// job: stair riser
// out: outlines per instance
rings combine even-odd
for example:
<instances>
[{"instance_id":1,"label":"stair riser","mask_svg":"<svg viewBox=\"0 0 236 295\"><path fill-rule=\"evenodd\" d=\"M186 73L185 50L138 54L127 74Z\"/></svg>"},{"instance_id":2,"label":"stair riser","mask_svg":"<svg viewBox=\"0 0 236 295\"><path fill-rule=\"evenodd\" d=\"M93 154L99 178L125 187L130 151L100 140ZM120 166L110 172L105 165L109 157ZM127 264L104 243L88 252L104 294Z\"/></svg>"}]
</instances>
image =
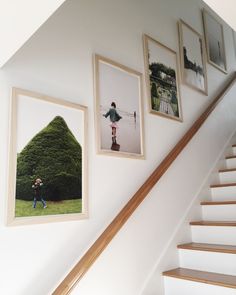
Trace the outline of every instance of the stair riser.
<instances>
[{"instance_id":1,"label":"stair riser","mask_svg":"<svg viewBox=\"0 0 236 295\"><path fill-rule=\"evenodd\" d=\"M224 226L191 226L192 236L192 241L198 243L221 244L226 245L236 245L236 227Z\"/></svg>"},{"instance_id":2,"label":"stair riser","mask_svg":"<svg viewBox=\"0 0 236 295\"><path fill-rule=\"evenodd\" d=\"M232 171L228 172L220 172L219 174L220 182L221 184L228 183L236 183L236 171Z\"/></svg>"},{"instance_id":3,"label":"stair riser","mask_svg":"<svg viewBox=\"0 0 236 295\"><path fill-rule=\"evenodd\" d=\"M236 168L236 158L230 158L232 159L227 159L226 162L226 166L228 169L232 169Z\"/></svg>"},{"instance_id":4,"label":"stair riser","mask_svg":"<svg viewBox=\"0 0 236 295\"><path fill-rule=\"evenodd\" d=\"M232 149L233 155L235 155L236 157L236 147L233 147Z\"/></svg>"},{"instance_id":5,"label":"stair riser","mask_svg":"<svg viewBox=\"0 0 236 295\"><path fill-rule=\"evenodd\" d=\"M215 201L236 201L236 186L229 186L227 187L221 187L211 188L212 200Z\"/></svg>"},{"instance_id":6,"label":"stair riser","mask_svg":"<svg viewBox=\"0 0 236 295\"><path fill-rule=\"evenodd\" d=\"M202 251L191 250L179 249L180 266L184 268L194 269L197 270L211 272L228 274L229 275L236 275L236 254L222 253Z\"/></svg>"},{"instance_id":7,"label":"stair riser","mask_svg":"<svg viewBox=\"0 0 236 295\"><path fill-rule=\"evenodd\" d=\"M165 291L165 295L200 295L198 294L207 295L236 295L236 289L226 288L219 286L201 283L185 280L168 277L164 277Z\"/></svg>"},{"instance_id":8,"label":"stair riser","mask_svg":"<svg viewBox=\"0 0 236 295\"><path fill-rule=\"evenodd\" d=\"M203 220L210 221L220 220L221 221L235 221L236 219L236 204L234 205L203 205L202 208L202 214Z\"/></svg>"}]
</instances>

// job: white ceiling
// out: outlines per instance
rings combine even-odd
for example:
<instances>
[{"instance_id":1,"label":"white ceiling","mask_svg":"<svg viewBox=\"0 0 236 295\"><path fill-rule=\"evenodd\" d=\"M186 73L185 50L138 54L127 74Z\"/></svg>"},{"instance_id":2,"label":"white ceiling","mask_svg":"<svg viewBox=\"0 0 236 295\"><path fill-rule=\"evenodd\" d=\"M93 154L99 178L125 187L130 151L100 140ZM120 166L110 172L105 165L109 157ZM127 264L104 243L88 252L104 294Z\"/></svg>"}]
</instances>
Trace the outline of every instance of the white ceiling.
<instances>
[{"instance_id":1,"label":"white ceiling","mask_svg":"<svg viewBox=\"0 0 236 295\"><path fill-rule=\"evenodd\" d=\"M30 38L34 33L55 11L65 0L0 0L0 67Z\"/></svg>"},{"instance_id":2,"label":"white ceiling","mask_svg":"<svg viewBox=\"0 0 236 295\"><path fill-rule=\"evenodd\" d=\"M223 19L236 31L236 0L204 0L204 2L208 4L219 16Z\"/></svg>"},{"instance_id":3,"label":"white ceiling","mask_svg":"<svg viewBox=\"0 0 236 295\"><path fill-rule=\"evenodd\" d=\"M0 48L0 67L2 67L14 54L35 32L57 9L66 0L0 0L0 39L1 43ZM236 0L204 0L207 4L227 22L236 32Z\"/></svg>"}]
</instances>

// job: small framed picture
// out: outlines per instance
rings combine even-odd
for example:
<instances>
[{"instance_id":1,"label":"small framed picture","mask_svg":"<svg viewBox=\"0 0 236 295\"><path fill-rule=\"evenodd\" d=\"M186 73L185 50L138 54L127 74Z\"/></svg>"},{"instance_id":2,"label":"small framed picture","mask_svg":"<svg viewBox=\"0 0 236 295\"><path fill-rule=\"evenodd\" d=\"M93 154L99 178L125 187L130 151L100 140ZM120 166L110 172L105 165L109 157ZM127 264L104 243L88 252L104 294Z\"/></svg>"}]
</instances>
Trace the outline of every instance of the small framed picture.
<instances>
[{"instance_id":1,"label":"small framed picture","mask_svg":"<svg viewBox=\"0 0 236 295\"><path fill-rule=\"evenodd\" d=\"M151 113L166 117L175 120L182 121L181 101L179 87L179 67L178 60L176 52L169 48L152 38L147 35L143 35L144 51L146 74L146 85L147 93L149 104L150 111Z\"/></svg>"},{"instance_id":2,"label":"small framed picture","mask_svg":"<svg viewBox=\"0 0 236 295\"><path fill-rule=\"evenodd\" d=\"M182 20L179 20L179 28L180 50L181 64L182 80L186 85L207 95L208 91L207 82L207 75L206 66L205 49L204 40L200 34Z\"/></svg>"},{"instance_id":3,"label":"small framed picture","mask_svg":"<svg viewBox=\"0 0 236 295\"><path fill-rule=\"evenodd\" d=\"M94 59L95 89L95 105L96 103L95 115L97 139L97 149L98 153L119 156L135 158L144 158L143 114L142 83L142 74L136 71L102 56L95 55Z\"/></svg>"},{"instance_id":4,"label":"small framed picture","mask_svg":"<svg viewBox=\"0 0 236 295\"><path fill-rule=\"evenodd\" d=\"M227 72L227 66L225 50L224 33L223 29L223 25L216 20L207 10L203 9L203 18L205 37L207 50L208 62L212 65L226 74Z\"/></svg>"},{"instance_id":5,"label":"small framed picture","mask_svg":"<svg viewBox=\"0 0 236 295\"><path fill-rule=\"evenodd\" d=\"M7 223L9 225L20 225L72 220L86 218L88 214L87 195L87 138L86 134L87 126L87 108L83 106L70 102L16 88L12 89L12 97L11 126L9 168L9 193Z\"/></svg>"}]
</instances>

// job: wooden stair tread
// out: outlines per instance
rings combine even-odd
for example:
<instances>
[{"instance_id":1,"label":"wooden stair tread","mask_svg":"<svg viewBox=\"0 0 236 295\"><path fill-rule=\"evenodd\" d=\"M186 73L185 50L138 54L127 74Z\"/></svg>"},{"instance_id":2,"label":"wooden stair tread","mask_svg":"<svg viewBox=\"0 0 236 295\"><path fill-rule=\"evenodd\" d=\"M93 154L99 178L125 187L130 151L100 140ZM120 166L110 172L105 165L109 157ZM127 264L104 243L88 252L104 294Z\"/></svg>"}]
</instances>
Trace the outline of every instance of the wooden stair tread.
<instances>
[{"instance_id":1,"label":"wooden stair tread","mask_svg":"<svg viewBox=\"0 0 236 295\"><path fill-rule=\"evenodd\" d=\"M225 157L226 161L228 159L232 159L236 158L236 156L232 156L234 155Z\"/></svg>"},{"instance_id":2,"label":"wooden stair tread","mask_svg":"<svg viewBox=\"0 0 236 295\"><path fill-rule=\"evenodd\" d=\"M179 268L164 272L163 273L164 277L165 276L188 280L203 283L221 286L231 288L235 288L236 290L236 276L220 274L218 273L207 272L190 269L182 268Z\"/></svg>"},{"instance_id":3,"label":"wooden stair tread","mask_svg":"<svg viewBox=\"0 0 236 295\"><path fill-rule=\"evenodd\" d=\"M217 252L223 253L236 254L236 246L230 245L220 245L216 244L198 243L189 243L185 244L177 245L178 249L196 250L200 251Z\"/></svg>"},{"instance_id":4,"label":"wooden stair tread","mask_svg":"<svg viewBox=\"0 0 236 295\"><path fill-rule=\"evenodd\" d=\"M199 204L204 205L236 205L236 201L203 201Z\"/></svg>"},{"instance_id":5,"label":"wooden stair tread","mask_svg":"<svg viewBox=\"0 0 236 295\"><path fill-rule=\"evenodd\" d=\"M210 188L225 187L236 186L236 183L226 183L224 184L215 184L210 186Z\"/></svg>"},{"instance_id":6,"label":"wooden stair tread","mask_svg":"<svg viewBox=\"0 0 236 295\"><path fill-rule=\"evenodd\" d=\"M190 222L190 225L208 226L236 226L236 221L206 221L200 220L202 221L194 221Z\"/></svg>"},{"instance_id":7,"label":"wooden stair tread","mask_svg":"<svg viewBox=\"0 0 236 295\"><path fill-rule=\"evenodd\" d=\"M233 144L232 147L236 147L236 144Z\"/></svg>"},{"instance_id":8,"label":"wooden stair tread","mask_svg":"<svg viewBox=\"0 0 236 295\"><path fill-rule=\"evenodd\" d=\"M221 173L224 172L222 173L229 172L236 172L236 168L233 168L229 169L221 169L220 168L219 173Z\"/></svg>"}]
</instances>

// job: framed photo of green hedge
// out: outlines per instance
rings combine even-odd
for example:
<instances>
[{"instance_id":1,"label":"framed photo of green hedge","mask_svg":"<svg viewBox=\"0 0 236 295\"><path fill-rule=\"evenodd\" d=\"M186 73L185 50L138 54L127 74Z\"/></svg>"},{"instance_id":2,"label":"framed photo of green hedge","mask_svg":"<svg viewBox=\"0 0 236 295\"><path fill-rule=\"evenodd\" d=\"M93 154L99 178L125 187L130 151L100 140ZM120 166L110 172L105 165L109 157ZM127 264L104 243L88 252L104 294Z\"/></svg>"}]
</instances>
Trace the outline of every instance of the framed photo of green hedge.
<instances>
[{"instance_id":1,"label":"framed photo of green hedge","mask_svg":"<svg viewBox=\"0 0 236 295\"><path fill-rule=\"evenodd\" d=\"M146 73L146 86L149 105L150 112L154 114L179 121L182 121L182 114L181 105L179 76L179 63L178 58L176 52L154 39L148 35L144 35L143 38L144 49L144 53Z\"/></svg>"},{"instance_id":2,"label":"framed photo of green hedge","mask_svg":"<svg viewBox=\"0 0 236 295\"><path fill-rule=\"evenodd\" d=\"M19 225L61 221L74 220L86 218L88 214L87 195L87 141L86 137L87 123L87 108L78 104L13 87L12 94L11 121L10 154L9 157L9 193L7 223L9 225Z\"/></svg>"}]
</instances>

